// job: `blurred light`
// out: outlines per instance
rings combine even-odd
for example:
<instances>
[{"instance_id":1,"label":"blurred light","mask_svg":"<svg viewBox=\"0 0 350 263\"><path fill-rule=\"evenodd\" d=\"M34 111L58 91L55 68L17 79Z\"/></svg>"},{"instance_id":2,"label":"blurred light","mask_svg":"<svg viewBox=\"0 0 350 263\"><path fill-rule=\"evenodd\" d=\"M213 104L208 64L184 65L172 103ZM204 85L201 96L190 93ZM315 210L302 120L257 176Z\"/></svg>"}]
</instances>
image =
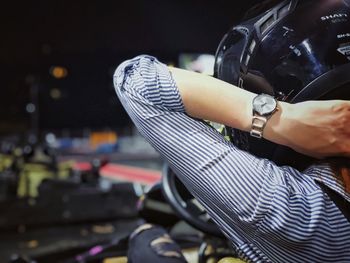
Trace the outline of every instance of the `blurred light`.
<instances>
[{"instance_id":1,"label":"blurred light","mask_svg":"<svg viewBox=\"0 0 350 263\"><path fill-rule=\"evenodd\" d=\"M60 90L56 88L54 88L50 90L50 95L52 99L57 100L61 98L61 94L62 95Z\"/></svg>"},{"instance_id":2,"label":"blurred light","mask_svg":"<svg viewBox=\"0 0 350 263\"><path fill-rule=\"evenodd\" d=\"M26 106L26 111L29 113L34 113L36 109L35 105L32 103L28 103Z\"/></svg>"},{"instance_id":3,"label":"blurred light","mask_svg":"<svg viewBox=\"0 0 350 263\"><path fill-rule=\"evenodd\" d=\"M56 143L56 137L53 133L49 133L45 136L46 142L50 145L52 145Z\"/></svg>"},{"instance_id":4,"label":"blurred light","mask_svg":"<svg viewBox=\"0 0 350 263\"><path fill-rule=\"evenodd\" d=\"M68 74L68 70L64 67L58 66L52 66L49 71L52 76L57 79L61 79L65 78Z\"/></svg>"},{"instance_id":5,"label":"blurred light","mask_svg":"<svg viewBox=\"0 0 350 263\"><path fill-rule=\"evenodd\" d=\"M14 155L17 157L20 157L21 156L23 151L22 150L22 149L18 147L18 149L17 147L14 151Z\"/></svg>"},{"instance_id":6,"label":"blurred light","mask_svg":"<svg viewBox=\"0 0 350 263\"><path fill-rule=\"evenodd\" d=\"M27 247L29 248L33 248L31 249L38 247L39 243L37 240L32 240L27 242Z\"/></svg>"}]
</instances>

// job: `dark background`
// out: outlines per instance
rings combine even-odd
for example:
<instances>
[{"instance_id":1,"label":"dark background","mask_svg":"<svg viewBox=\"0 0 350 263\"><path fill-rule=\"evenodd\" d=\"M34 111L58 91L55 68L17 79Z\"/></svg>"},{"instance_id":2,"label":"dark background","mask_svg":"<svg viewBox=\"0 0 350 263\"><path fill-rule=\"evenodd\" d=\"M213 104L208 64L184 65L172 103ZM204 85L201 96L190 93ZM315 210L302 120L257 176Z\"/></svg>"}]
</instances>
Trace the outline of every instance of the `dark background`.
<instances>
[{"instance_id":1,"label":"dark background","mask_svg":"<svg viewBox=\"0 0 350 263\"><path fill-rule=\"evenodd\" d=\"M221 39L231 26L237 23L247 9L260 1L254 0L246 0L241 2L230 0L201 1L197 0L168 0L88 1L77 0L71 1L57 0L47 1L40 0L36 1L6 1L1 4L0 27L1 31L0 50L0 70L1 74L0 99L0 133L17 132L24 132L30 127L29 116L24 107L30 100L30 87L37 86L39 91L39 126L41 130L71 129L112 127L117 128L127 126L130 122L115 95L112 84L112 76L117 65L124 60L142 53L146 53L156 56L163 62L176 64L178 55L183 52L206 53L214 54ZM60 80L51 77L48 70L54 65L63 66L69 71L67 77ZM59 90L61 95L60 99L52 99L49 92L53 89Z\"/></svg>"}]
</instances>

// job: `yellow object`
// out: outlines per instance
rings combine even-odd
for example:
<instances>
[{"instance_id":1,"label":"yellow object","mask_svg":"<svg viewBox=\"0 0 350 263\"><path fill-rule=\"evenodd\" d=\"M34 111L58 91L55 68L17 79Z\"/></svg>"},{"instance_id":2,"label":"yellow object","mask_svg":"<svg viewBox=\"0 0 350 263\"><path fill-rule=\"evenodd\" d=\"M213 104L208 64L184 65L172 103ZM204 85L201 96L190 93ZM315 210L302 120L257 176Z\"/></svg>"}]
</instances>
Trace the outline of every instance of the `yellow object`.
<instances>
[{"instance_id":1,"label":"yellow object","mask_svg":"<svg viewBox=\"0 0 350 263\"><path fill-rule=\"evenodd\" d=\"M18 197L31 197L33 198L38 196L38 188L41 183L44 179L51 178L55 178L55 174L51 171L50 171L46 165L30 163L28 163L23 166L23 168L19 175L19 179L17 193ZM68 161L58 164L57 179L66 179L69 175L69 170L74 162Z\"/></svg>"},{"instance_id":2,"label":"yellow object","mask_svg":"<svg viewBox=\"0 0 350 263\"><path fill-rule=\"evenodd\" d=\"M197 263L198 261L198 248L196 247L192 248L183 249L181 250L185 258L188 263Z\"/></svg>"},{"instance_id":3,"label":"yellow object","mask_svg":"<svg viewBox=\"0 0 350 263\"><path fill-rule=\"evenodd\" d=\"M106 144L115 144L117 141L117 134L114 132L107 131L105 132L92 132L89 139L91 147L94 149L95 149L101 145Z\"/></svg>"},{"instance_id":4,"label":"yellow object","mask_svg":"<svg viewBox=\"0 0 350 263\"><path fill-rule=\"evenodd\" d=\"M12 165L13 161L13 158L11 156L7 155L0 154L0 172L1 172L8 168Z\"/></svg>"},{"instance_id":5,"label":"yellow object","mask_svg":"<svg viewBox=\"0 0 350 263\"><path fill-rule=\"evenodd\" d=\"M104 258L103 263L127 263L127 258L125 257L114 257L116 258L111 258L105 259Z\"/></svg>"},{"instance_id":6,"label":"yellow object","mask_svg":"<svg viewBox=\"0 0 350 263\"><path fill-rule=\"evenodd\" d=\"M27 247L33 249L38 247L39 246L39 242L36 240L31 240L27 242Z\"/></svg>"},{"instance_id":7,"label":"yellow object","mask_svg":"<svg viewBox=\"0 0 350 263\"><path fill-rule=\"evenodd\" d=\"M217 263L244 263L245 261L240 260L242 259L234 258L227 257L222 259Z\"/></svg>"},{"instance_id":8,"label":"yellow object","mask_svg":"<svg viewBox=\"0 0 350 263\"><path fill-rule=\"evenodd\" d=\"M21 197L36 197L38 194L38 187L42 181L46 178L53 178L53 173L49 171L45 165L35 164L25 164L25 165L19 176L18 192L18 196Z\"/></svg>"}]
</instances>

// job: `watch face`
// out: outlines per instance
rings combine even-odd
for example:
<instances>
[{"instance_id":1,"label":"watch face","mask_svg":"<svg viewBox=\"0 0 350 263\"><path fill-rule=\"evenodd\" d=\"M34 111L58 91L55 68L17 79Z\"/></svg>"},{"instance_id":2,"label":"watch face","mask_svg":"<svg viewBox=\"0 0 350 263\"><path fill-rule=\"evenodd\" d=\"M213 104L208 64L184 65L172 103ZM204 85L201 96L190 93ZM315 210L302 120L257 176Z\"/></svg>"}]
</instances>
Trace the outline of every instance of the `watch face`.
<instances>
[{"instance_id":1,"label":"watch face","mask_svg":"<svg viewBox=\"0 0 350 263\"><path fill-rule=\"evenodd\" d=\"M255 98L253 101L253 109L260 115L268 115L272 113L276 108L277 107L277 103L273 96L262 94L255 97Z\"/></svg>"}]
</instances>

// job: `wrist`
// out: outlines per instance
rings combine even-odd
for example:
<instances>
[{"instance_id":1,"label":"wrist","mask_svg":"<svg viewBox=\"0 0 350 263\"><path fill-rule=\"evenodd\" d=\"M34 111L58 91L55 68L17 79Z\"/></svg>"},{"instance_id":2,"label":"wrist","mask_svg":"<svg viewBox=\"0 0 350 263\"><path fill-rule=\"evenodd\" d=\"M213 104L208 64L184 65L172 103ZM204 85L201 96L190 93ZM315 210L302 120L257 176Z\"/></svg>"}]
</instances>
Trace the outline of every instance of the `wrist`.
<instances>
[{"instance_id":1,"label":"wrist","mask_svg":"<svg viewBox=\"0 0 350 263\"><path fill-rule=\"evenodd\" d=\"M264 134L264 138L278 144L289 146L291 141L290 138L289 133L293 128L294 111L295 105L285 102L278 101L278 109L271 117L268 121L265 127Z\"/></svg>"}]
</instances>

